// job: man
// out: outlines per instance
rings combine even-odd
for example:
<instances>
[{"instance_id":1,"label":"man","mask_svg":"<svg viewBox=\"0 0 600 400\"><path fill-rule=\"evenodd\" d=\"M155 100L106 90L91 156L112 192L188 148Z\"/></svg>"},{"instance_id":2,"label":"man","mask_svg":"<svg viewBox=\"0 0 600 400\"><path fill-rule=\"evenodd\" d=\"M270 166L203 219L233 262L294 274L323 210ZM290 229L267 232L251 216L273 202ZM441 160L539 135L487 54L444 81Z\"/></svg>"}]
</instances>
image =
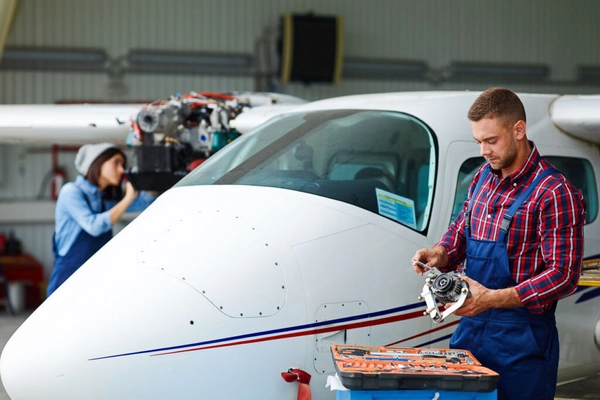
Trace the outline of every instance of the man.
<instances>
[{"instance_id":1,"label":"man","mask_svg":"<svg viewBox=\"0 0 600 400\"><path fill-rule=\"evenodd\" d=\"M526 117L524 107L516 94L503 88L491 88L482 93L475 101L468 112L474 138L479 145L481 154L488 162L479 169L469 189L469 195L460 213L439 242L434 247L418 250L413 259L446 271L454 270L462 263L471 295L455 313L462 317L449 346L468 350L485 366L499 372L498 399L553 399L556 385L559 351L554 315L557 300L574 292L577 287L583 255L583 230L585 219L585 204L581 193L561 174L539 155L534 143L526 137ZM420 276L426 270L413 262L413 267Z\"/></svg>"}]
</instances>

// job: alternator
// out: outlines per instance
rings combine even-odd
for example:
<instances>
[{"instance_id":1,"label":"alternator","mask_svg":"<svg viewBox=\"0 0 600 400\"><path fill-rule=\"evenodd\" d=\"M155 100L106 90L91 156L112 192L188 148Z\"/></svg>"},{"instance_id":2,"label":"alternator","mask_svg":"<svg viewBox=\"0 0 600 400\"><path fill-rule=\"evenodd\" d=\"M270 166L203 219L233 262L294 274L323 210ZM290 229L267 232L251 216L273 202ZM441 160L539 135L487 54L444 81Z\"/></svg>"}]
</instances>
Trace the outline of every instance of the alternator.
<instances>
[{"instance_id":1,"label":"alternator","mask_svg":"<svg viewBox=\"0 0 600 400\"><path fill-rule=\"evenodd\" d=\"M430 270L426 277L426 281L421 294L419 300L425 300L427 308L423 315L429 314L435 323L440 323L448 316L463 305L469 294L468 284L456 274L452 273L437 273L432 270ZM455 303L441 314L436 304L436 299L443 304L450 303Z\"/></svg>"}]
</instances>

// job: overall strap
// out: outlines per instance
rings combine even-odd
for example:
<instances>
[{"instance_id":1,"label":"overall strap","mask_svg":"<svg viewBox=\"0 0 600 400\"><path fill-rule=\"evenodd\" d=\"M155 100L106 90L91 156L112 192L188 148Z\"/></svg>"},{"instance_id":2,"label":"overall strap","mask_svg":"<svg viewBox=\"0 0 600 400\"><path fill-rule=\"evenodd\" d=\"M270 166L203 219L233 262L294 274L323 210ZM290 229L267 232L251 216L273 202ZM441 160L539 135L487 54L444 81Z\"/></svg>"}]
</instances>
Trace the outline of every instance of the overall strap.
<instances>
[{"instance_id":1,"label":"overall strap","mask_svg":"<svg viewBox=\"0 0 600 400\"><path fill-rule=\"evenodd\" d=\"M56 232L53 232L52 241L52 248L53 254L55 258L59 256L58 249L58 247L56 243ZM80 191L83 196L86 203L87 204L89 209L93 211L92 208L90 201L84 190L77 185L74 186Z\"/></svg>"},{"instance_id":2,"label":"overall strap","mask_svg":"<svg viewBox=\"0 0 600 400\"><path fill-rule=\"evenodd\" d=\"M473 200L479 192L484 181L488 174L490 169L487 167L483 169L475 188L471 197L469 200L468 207L465 216L465 225L467 237L470 237L470 231L469 233L471 218L471 212L473 204Z\"/></svg>"},{"instance_id":3,"label":"overall strap","mask_svg":"<svg viewBox=\"0 0 600 400\"><path fill-rule=\"evenodd\" d=\"M92 210L92 212L95 212L88 197L85 192L82 188L78 187L78 188L81 192L90 210ZM100 212L104 212L106 211L106 207L104 197L101 197L100 201L101 203L101 207Z\"/></svg>"},{"instance_id":4,"label":"overall strap","mask_svg":"<svg viewBox=\"0 0 600 400\"><path fill-rule=\"evenodd\" d=\"M501 225L501 230L499 236L499 241L505 241L507 233L513 218L515 214L521 205L531 194L536 187L539 182L546 177L554 173L558 172L555 168L550 168L543 171L515 201L503 217Z\"/></svg>"}]
</instances>

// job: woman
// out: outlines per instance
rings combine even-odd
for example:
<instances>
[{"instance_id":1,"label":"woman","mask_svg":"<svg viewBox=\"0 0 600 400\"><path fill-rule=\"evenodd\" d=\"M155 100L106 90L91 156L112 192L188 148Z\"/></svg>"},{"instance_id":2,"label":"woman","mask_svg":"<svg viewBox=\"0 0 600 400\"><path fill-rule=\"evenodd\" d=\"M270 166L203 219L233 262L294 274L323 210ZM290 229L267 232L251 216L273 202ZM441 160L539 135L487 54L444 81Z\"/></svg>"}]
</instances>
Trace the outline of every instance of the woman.
<instances>
[{"instance_id":1,"label":"woman","mask_svg":"<svg viewBox=\"0 0 600 400\"><path fill-rule=\"evenodd\" d=\"M100 144L88 144L81 147L76 156L75 165L79 174L75 181L64 185L61 189L56 203L55 228L53 240L54 266L47 286L47 296L49 296L98 250L112 238L112 227L123 215L126 211L142 211L157 197L149 192L138 192L131 183L127 182L124 196L120 196L121 183L126 167L126 156L115 144L102 143Z\"/></svg>"}]
</instances>

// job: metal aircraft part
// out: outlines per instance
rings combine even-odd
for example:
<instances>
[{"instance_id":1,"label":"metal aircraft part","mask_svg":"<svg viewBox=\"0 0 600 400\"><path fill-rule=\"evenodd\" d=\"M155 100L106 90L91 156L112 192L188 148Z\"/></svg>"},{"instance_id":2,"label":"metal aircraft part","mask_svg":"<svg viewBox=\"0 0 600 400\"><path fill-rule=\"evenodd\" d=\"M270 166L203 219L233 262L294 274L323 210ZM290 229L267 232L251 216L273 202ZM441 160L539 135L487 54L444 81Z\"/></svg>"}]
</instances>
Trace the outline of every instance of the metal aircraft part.
<instances>
[{"instance_id":1,"label":"metal aircraft part","mask_svg":"<svg viewBox=\"0 0 600 400\"><path fill-rule=\"evenodd\" d=\"M437 274L434 272L428 272L422 292L418 298L420 301L425 300L427 308L423 315L429 315L435 323L440 323L451 314L463 305L469 294L468 284L463 280L459 278L457 274L445 273ZM453 303L452 306L440 313L436 300L441 302L442 304Z\"/></svg>"},{"instance_id":2,"label":"metal aircraft part","mask_svg":"<svg viewBox=\"0 0 600 400\"><path fill-rule=\"evenodd\" d=\"M233 123L240 113L255 106L266 109L284 104L289 108L304 103L302 99L268 93L238 93L234 94L209 92L179 94L145 105L132 122L128 142L133 148L134 154L131 167L127 170L127 177L137 189L162 192L170 188L197 165L240 136Z\"/></svg>"},{"instance_id":3,"label":"metal aircraft part","mask_svg":"<svg viewBox=\"0 0 600 400\"><path fill-rule=\"evenodd\" d=\"M552 121L562 130L574 136L589 142L600 144L600 115L597 110L600 109L600 96L596 95L565 95L557 98L551 105L550 113Z\"/></svg>"}]
</instances>

